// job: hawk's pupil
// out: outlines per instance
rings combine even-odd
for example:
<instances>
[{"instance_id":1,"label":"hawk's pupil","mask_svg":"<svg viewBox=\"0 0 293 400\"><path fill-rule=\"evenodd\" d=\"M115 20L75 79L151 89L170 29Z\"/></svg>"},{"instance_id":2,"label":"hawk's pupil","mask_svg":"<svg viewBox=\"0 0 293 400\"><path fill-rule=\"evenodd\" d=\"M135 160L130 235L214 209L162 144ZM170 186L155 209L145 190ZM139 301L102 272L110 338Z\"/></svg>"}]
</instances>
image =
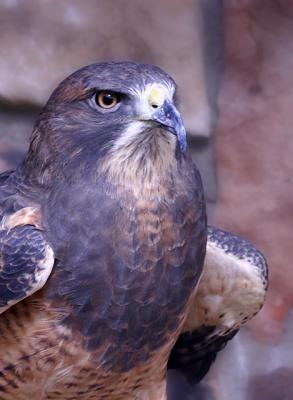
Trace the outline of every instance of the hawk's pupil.
<instances>
[{"instance_id":1,"label":"hawk's pupil","mask_svg":"<svg viewBox=\"0 0 293 400\"><path fill-rule=\"evenodd\" d=\"M110 109L116 106L119 101L119 98L117 94L106 91L101 91L95 95L95 101L98 106L105 109Z\"/></svg>"},{"instance_id":2,"label":"hawk's pupil","mask_svg":"<svg viewBox=\"0 0 293 400\"><path fill-rule=\"evenodd\" d=\"M103 97L103 102L106 106L110 106L114 101L114 99L112 95L110 94L105 94Z\"/></svg>"}]
</instances>

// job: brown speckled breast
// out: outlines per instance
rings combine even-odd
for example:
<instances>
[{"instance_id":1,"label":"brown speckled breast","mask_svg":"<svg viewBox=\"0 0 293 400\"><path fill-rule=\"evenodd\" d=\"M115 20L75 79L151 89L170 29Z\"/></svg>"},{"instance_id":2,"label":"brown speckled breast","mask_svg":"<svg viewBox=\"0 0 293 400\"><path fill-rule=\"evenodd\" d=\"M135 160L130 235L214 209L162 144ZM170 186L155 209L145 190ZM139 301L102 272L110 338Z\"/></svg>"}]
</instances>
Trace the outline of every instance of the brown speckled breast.
<instances>
[{"instance_id":1,"label":"brown speckled breast","mask_svg":"<svg viewBox=\"0 0 293 400\"><path fill-rule=\"evenodd\" d=\"M183 166L181 176L173 175L163 194L154 189L135 196L133 192L120 186L114 187L106 181L98 181L95 186L63 185L61 190L53 192L43 213L47 239L53 248L57 259L53 274L42 291L0 317L1 351L5 348L0 379L0 399L112 399L140 399L140 391L146 386L163 380L169 354L181 328L190 297L200 276L205 252L206 226L201 184L197 173L190 167L187 171ZM103 184L104 192L95 189Z\"/></svg>"}]
</instances>

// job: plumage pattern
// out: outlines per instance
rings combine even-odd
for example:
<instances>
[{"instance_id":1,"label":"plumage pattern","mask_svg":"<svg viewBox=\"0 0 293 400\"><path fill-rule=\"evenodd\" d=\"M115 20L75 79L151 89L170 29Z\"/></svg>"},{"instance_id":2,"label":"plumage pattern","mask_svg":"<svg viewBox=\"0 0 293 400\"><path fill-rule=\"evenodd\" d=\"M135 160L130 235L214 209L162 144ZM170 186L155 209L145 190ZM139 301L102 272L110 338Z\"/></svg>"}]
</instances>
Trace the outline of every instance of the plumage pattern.
<instances>
[{"instance_id":1,"label":"plumage pattern","mask_svg":"<svg viewBox=\"0 0 293 400\"><path fill-rule=\"evenodd\" d=\"M56 255L64 251L57 243L63 246L67 238L71 238L66 251L66 263L57 265L50 281L46 287L46 295L54 301L75 308L65 320L66 324L82 332L86 348L93 350L103 347L108 348L103 357L103 365L112 370L128 370L146 359L150 353L158 350L178 329L191 292L195 287L199 274L190 259L203 259L204 255L200 237L204 232L204 224L200 221L202 213L196 206L200 200L190 183L190 193L186 192L184 204L180 198L181 188L181 180L193 182L193 177L186 176L175 177L169 192L165 195L163 204L154 192L145 194L146 198L138 198L120 188L119 196L115 193L117 189L110 187L109 195L102 193L87 193L86 199L81 198L79 187L73 194L69 187L62 192L62 199L54 199L55 204L49 203L48 212L50 222L55 217L49 211L58 212L57 231L54 236ZM67 210L75 210L71 213L72 217L65 225L58 211L56 203L67 204ZM78 246L71 234L81 224L100 227L98 231L92 230L79 231ZM93 260L99 260L99 270L95 272ZM83 265L82 269L72 268L72 264ZM79 198L78 208L71 202ZM180 206L182 211L178 216L175 209ZM88 213L89 207L95 210L93 215ZM136 352L130 352L128 348L135 348ZM177 192L171 189L177 187Z\"/></svg>"},{"instance_id":2,"label":"plumage pattern","mask_svg":"<svg viewBox=\"0 0 293 400\"><path fill-rule=\"evenodd\" d=\"M29 296L39 289L44 285L50 274L54 264L54 256L53 251L46 241L42 232L39 209L31 207L21 208L15 195L15 177L13 171L8 171L0 174L0 252L0 314L19 301Z\"/></svg>"},{"instance_id":3,"label":"plumage pattern","mask_svg":"<svg viewBox=\"0 0 293 400\"><path fill-rule=\"evenodd\" d=\"M217 332L217 326L208 326L202 325L201 327L191 332L185 332L180 334L168 360L168 368L180 370L182 374L186 377L188 381L191 385L195 385L200 382L202 378L206 375L217 356L218 352L222 350L227 345L228 341L232 339L238 331L238 329L232 329L229 333L222 335Z\"/></svg>"},{"instance_id":4,"label":"plumage pattern","mask_svg":"<svg viewBox=\"0 0 293 400\"><path fill-rule=\"evenodd\" d=\"M38 227L27 226L12 228L22 231L36 231L53 250L55 258L54 268L44 288L4 313L0 322L1 337L0 341L3 399L26 399L31 392L36 398L45 399L165 399L166 366L171 349L179 333L202 270L206 243L206 225L204 201L200 177L185 151L185 131L179 114L172 103L176 85L169 76L156 67L129 63L109 63L90 66L78 71L62 83L53 94L36 124L27 156L21 166L4 179L0 195L2 215L7 224L14 225L23 209L39 209ZM108 112L97 104L97 94L104 90L120 99L116 106ZM18 322L14 316L23 313L23 317Z\"/></svg>"},{"instance_id":5,"label":"plumage pattern","mask_svg":"<svg viewBox=\"0 0 293 400\"><path fill-rule=\"evenodd\" d=\"M230 290L219 293L217 271L225 287L236 285L243 274L234 273L235 281L225 280L225 271L235 271L243 243L235 247L217 232L209 231L210 241L206 247L207 233L204 197L200 176L186 151L186 133L179 113L174 104L176 86L172 78L157 67L132 63L102 63L86 67L72 74L53 93L35 125L28 152L22 164L16 170L0 175L0 213L1 219L0 244L0 306L5 307L17 303L0 315L0 399L7 400L58 400L166 400L166 377L168 358L170 368L188 368L196 363L196 371L189 375L198 380L203 376L215 354L239 327L229 313L229 302L239 312ZM255 304L254 295L244 311L258 309L264 300L260 289L259 303ZM206 300L211 296L222 296L221 307L216 309ZM249 274L252 289L260 283L254 274ZM222 304L229 318L220 318ZM227 253L233 253L232 261L226 265ZM221 331L228 320L230 324L227 331ZM205 259L205 268L198 290L197 286L202 273ZM107 107L98 100L107 98ZM247 271L246 260L244 268L238 271ZM223 240L225 251L220 247Z\"/></svg>"},{"instance_id":6,"label":"plumage pattern","mask_svg":"<svg viewBox=\"0 0 293 400\"><path fill-rule=\"evenodd\" d=\"M0 265L0 314L14 304L19 301L30 295L39 289L45 282L51 271L54 261L53 253L49 246L47 245L41 232L30 225L15 228L11 230L0 230L0 252L1 256Z\"/></svg>"},{"instance_id":7,"label":"plumage pattern","mask_svg":"<svg viewBox=\"0 0 293 400\"><path fill-rule=\"evenodd\" d=\"M191 384L197 384L205 375L216 358L218 352L224 348L229 340L233 338L243 324L255 316L264 303L268 282L268 269L266 261L262 253L249 242L237 236L209 225L208 230L207 250L203 275L197 293L186 320L183 329L171 353L168 364L168 368L181 369Z\"/></svg>"}]
</instances>

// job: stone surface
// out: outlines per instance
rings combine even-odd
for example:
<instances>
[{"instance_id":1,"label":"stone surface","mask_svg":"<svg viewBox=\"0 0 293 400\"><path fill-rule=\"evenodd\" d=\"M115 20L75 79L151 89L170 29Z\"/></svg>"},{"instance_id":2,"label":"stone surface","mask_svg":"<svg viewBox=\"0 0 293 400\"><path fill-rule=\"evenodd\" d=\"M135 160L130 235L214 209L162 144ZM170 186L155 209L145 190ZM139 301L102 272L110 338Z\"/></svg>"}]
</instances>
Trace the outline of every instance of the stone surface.
<instances>
[{"instance_id":1,"label":"stone surface","mask_svg":"<svg viewBox=\"0 0 293 400\"><path fill-rule=\"evenodd\" d=\"M293 369L285 368L281 368L268 375L259 375L255 377L251 380L249 393L248 394L247 400L259 400L260 398L264 398L267 400L288 400L292 399L293 391L293 383L292 379L293 375Z\"/></svg>"},{"instance_id":2,"label":"stone surface","mask_svg":"<svg viewBox=\"0 0 293 400\"><path fill-rule=\"evenodd\" d=\"M257 245L267 257L270 269L270 281L267 301L263 310L249 325L249 332L245 329L223 352L205 382L213 387L216 400L229 399L245 400L260 399L288 400L293 398L293 391L288 378L293 369L292 338L293 273L292 266L293 251L292 240L293 212L293 192L292 188L293 166L292 160L293 146L292 134L293 118L292 106L293 102L293 2L272 0L224 0L225 26L226 68L219 99L219 120L215 137L219 195L214 214L213 222L222 227L244 236ZM285 387L278 393L281 376ZM286 373L280 375L281 368L286 368Z\"/></svg>"},{"instance_id":3,"label":"stone surface","mask_svg":"<svg viewBox=\"0 0 293 400\"><path fill-rule=\"evenodd\" d=\"M0 103L0 171L2 171L13 167L21 161L28 145L29 138L34 122L39 110L32 107L26 107L16 111L15 108Z\"/></svg>"},{"instance_id":4,"label":"stone surface","mask_svg":"<svg viewBox=\"0 0 293 400\"><path fill-rule=\"evenodd\" d=\"M90 63L107 60L130 60L157 64L166 69L176 80L180 89L179 95L182 100L182 109L187 129L191 135L210 136L213 114L208 99L204 58L203 23L202 1L186 0L182 2L178 0L149 0L145 2L134 0L88 0L84 2L77 0L52 0L48 1L30 0L2 0L0 6L0 97L13 103L26 102L42 106L57 83L74 70Z\"/></svg>"},{"instance_id":5,"label":"stone surface","mask_svg":"<svg viewBox=\"0 0 293 400\"><path fill-rule=\"evenodd\" d=\"M293 3L276 1L247 1L241 2L226 2L226 41L227 67L220 98L220 118L216 136L216 147L219 182L219 197L215 221L219 224L235 232L241 233L259 246L267 256L270 268L270 286L267 304L259 319L259 332L276 339L282 328L282 321L289 307L293 306L293 274L291 264L293 256L292 236L293 216L293 198L292 187L293 165L292 160L293 144L292 137L293 115L292 111L293 85L292 67L293 63Z\"/></svg>"},{"instance_id":6,"label":"stone surface","mask_svg":"<svg viewBox=\"0 0 293 400\"><path fill-rule=\"evenodd\" d=\"M292 325L293 327L293 309L288 315L286 321L283 325L283 332L278 343L274 344L259 341L245 328L228 344L225 350L220 353L217 360L213 365L208 375L202 383L206 384L214 394L214 400L292 400L293 396L292 376L293 366Z\"/></svg>"}]
</instances>

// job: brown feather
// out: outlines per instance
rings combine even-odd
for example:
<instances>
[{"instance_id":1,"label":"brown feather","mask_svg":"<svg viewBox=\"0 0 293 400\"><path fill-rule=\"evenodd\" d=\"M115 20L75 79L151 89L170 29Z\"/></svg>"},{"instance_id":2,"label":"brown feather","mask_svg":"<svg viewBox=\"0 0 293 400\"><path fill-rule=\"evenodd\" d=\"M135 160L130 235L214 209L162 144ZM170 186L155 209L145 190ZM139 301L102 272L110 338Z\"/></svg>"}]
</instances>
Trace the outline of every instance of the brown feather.
<instances>
[{"instance_id":1,"label":"brown feather","mask_svg":"<svg viewBox=\"0 0 293 400\"><path fill-rule=\"evenodd\" d=\"M4 213L8 197L13 199L16 215L6 222L11 225L36 222L33 217L18 209L39 204L42 216L42 233L54 251L56 262L49 280L41 291L8 310L0 319L0 349L1 353L0 398L22 400L29 398L42 399L164 400L167 363L170 352L180 332L202 271L206 242L206 223L203 193L199 174L186 154L180 153L174 136L147 124L145 132L139 132L131 144L121 139L135 119L135 105L129 101L121 105L121 114L113 112L105 115L91 105L92 94L100 88L119 91L129 98L147 83L159 82L174 92L175 84L169 76L156 67L131 63L109 63L86 67L63 82L53 94L36 124L29 151L23 163L10 179L2 201Z\"/></svg>"}]
</instances>

